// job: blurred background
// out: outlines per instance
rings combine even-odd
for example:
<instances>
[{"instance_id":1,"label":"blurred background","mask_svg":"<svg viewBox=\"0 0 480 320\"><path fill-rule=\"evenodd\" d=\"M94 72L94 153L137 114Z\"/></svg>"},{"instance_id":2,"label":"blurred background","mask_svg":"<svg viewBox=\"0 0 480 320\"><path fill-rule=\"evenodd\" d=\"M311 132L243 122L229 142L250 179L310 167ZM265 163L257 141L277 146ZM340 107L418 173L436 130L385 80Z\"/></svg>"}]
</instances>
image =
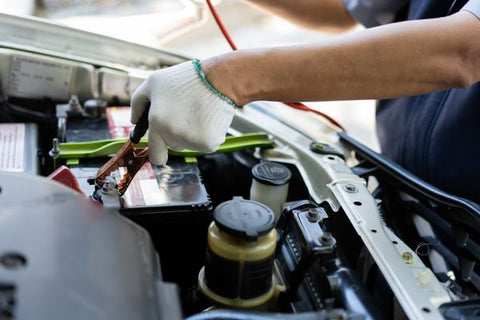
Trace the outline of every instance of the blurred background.
<instances>
[{"instance_id":1,"label":"blurred background","mask_svg":"<svg viewBox=\"0 0 480 320\"><path fill-rule=\"evenodd\" d=\"M187 57L203 58L227 52L231 50L216 24L203 0L15 0L0 0L0 9L2 13L32 16L75 28L157 48L177 53ZM213 2L228 31L238 48L246 48L287 45L324 40L337 35L324 32L316 32L302 29L241 0L218 0ZM309 106L324 112L339 121L347 130L349 134L374 150L379 151L378 141L375 134L374 101L363 100L361 101L342 101L305 103Z\"/></svg>"}]
</instances>

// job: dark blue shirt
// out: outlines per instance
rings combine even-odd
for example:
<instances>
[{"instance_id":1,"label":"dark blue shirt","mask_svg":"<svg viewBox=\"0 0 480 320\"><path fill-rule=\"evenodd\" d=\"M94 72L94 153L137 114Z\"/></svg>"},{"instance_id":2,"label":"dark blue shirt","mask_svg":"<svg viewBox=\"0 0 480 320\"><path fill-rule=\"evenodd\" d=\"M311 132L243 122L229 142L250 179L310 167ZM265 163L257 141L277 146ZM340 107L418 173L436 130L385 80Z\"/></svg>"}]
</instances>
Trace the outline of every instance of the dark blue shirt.
<instances>
[{"instance_id":1,"label":"dark blue shirt","mask_svg":"<svg viewBox=\"0 0 480 320\"><path fill-rule=\"evenodd\" d=\"M378 101L376 114L377 122L377 131L382 153L424 180L448 192L480 203L480 132L480 82L467 89L453 89L421 95ZM355 18L369 26L396 21L443 17L462 9L471 12L480 18L480 0L461 1L445 0L344 0L345 4ZM369 16L365 15L366 7L377 10ZM369 5L360 6L363 1ZM387 7L394 8L392 12Z\"/></svg>"}]
</instances>

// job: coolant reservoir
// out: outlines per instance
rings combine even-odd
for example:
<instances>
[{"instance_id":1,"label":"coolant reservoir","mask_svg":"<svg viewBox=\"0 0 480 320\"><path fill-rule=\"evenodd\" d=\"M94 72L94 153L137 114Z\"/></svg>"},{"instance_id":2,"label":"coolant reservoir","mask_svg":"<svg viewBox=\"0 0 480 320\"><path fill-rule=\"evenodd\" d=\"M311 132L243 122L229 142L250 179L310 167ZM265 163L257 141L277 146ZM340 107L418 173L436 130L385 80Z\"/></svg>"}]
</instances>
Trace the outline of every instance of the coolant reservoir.
<instances>
[{"instance_id":1,"label":"coolant reservoir","mask_svg":"<svg viewBox=\"0 0 480 320\"><path fill-rule=\"evenodd\" d=\"M290 170L285 166L281 164L272 162L262 162L252 167L252 175L253 177L250 192L250 199L260 202L268 206L275 213L275 221L278 221L281 211L282 204L286 202L288 193L288 187L291 176Z\"/></svg>"},{"instance_id":2,"label":"coolant reservoir","mask_svg":"<svg viewBox=\"0 0 480 320\"><path fill-rule=\"evenodd\" d=\"M214 220L210 225L208 231L208 242L205 267L199 272L199 287L201 292L212 301L222 305L237 308L255 308L269 301L276 294L276 283L273 273L275 248L277 235L274 226L274 214L268 207L258 202L237 197L222 203L214 211Z\"/></svg>"}]
</instances>

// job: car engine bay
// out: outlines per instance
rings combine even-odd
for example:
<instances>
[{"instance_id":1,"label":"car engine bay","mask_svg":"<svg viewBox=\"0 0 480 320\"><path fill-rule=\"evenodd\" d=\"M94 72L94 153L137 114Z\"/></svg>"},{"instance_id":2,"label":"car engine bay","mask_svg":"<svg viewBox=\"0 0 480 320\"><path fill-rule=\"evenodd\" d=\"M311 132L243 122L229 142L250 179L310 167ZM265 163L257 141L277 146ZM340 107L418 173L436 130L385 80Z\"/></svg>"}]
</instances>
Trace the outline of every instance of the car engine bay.
<instances>
[{"instance_id":1,"label":"car engine bay","mask_svg":"<svg viewBox=\"0 0 480 320\"><path fill-rule=\"evenodd\" d=\"M132 131L128 106L131 93L154 70L186 61L187 57L26 18L0 15L0 230L0 319L9 319L303 319L480 319L480 205L435 189L317 116L274 102L254 102L237 111L226 141L216 153L204 154L192 150L172 151L167 166L143 165L124 193L118 194L117 189L127 169L120 165L101 186L95 184L96 173L121 147ZM147 147L145 137L136 146Z\"/></svg>"}]
</instances>

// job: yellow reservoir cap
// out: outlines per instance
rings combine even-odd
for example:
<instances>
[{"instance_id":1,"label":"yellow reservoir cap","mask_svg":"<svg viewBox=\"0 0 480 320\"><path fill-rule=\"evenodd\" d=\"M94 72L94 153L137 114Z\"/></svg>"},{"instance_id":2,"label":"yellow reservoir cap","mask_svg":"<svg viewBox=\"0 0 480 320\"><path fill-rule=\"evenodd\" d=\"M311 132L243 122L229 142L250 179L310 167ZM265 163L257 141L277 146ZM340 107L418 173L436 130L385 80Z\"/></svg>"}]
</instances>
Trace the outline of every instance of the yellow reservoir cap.
<instances>
[{"instance_id":1,"label":"yellow reservoir cap","mask_svg":"<svg viewBox=\"0 0 480 320\"><path fill-rule=\"evenodd\" d=\"M208 246L213 252L222 258L237 261L246 261L248 262L266 259L274 254L276 247L277 233L275 229L273 229L265 235L258 237L256 242L247 241L241 238L233 236L219 229L213 221L208 228Z\"/></svg>"}]
</instances>

